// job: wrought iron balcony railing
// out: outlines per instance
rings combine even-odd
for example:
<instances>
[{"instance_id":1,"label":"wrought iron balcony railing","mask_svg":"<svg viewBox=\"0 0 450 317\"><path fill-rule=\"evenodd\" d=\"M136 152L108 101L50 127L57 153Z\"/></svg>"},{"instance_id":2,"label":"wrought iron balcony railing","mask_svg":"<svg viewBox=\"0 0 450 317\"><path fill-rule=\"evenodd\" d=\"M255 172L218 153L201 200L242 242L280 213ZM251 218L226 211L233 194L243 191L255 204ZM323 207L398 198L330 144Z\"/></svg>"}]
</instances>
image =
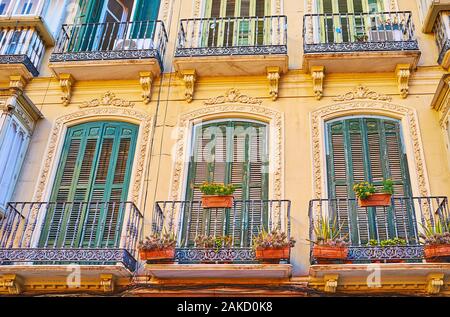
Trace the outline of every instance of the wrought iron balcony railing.
<instances>
[{"instance_id":1,"label":"wrought iron balcony railing","mask_svg":"<svg viewBox=\"0 0 450 317\"><path fill-rule=\"evenodd\" d=\"M287 54L287 16L265 16L263 17L223 17L187 19L181 20L175 57L206 56L251 55Z\"/></svg>"},{"instance_id":2,"label":"wrought iron balcony railing","mask_svg":"<svg viewBox=\"0 0 450 317\"><path fill-rule=\"evenodd\" d=\"M162 70L162 62L165 52L168 38L163 21L137 21L135 22L118 22L92 23L68 25L63 25L50 60L52 62L99 60L144 59L155 58L159 61Z\"/></svg>"},{"instance_id":3,"label":"wrought iron balcony railing","mask_svg":"<svg viewBox=\"0 0 450 317\"><path fill-rule=\"evenodd\" d=\"M412 15L410 11L404 11L400 12L364 13L315 14L308 14L304 16L303 33L305 53L323 53L346 52L377 51L393 51L418 50L418 43L414 36L414 26L412 20Z\"/></svg>"},{"instance_id":4,"label":"wrought iron balcony railing","mask_svg":"<svg viewBox=\"0 0 450 317\"><path fill-rule=\"evenodd\" d=\"M450 31L450 12L441 12L437 18L433 28L433 32L435 36L436 43L438 47L439 52L438 63L441 64L447 52L450 48L450 41L448 35Z\"/></svg>"},{"instance_id":5,"label":"wrought iron balcony railing","mask_svg":"<svg viewBox=\"0 0 450 317\"><path fill-rule=\"evenodd\" d=\"M437 216L442 220L449 219L450 211L447 197L392 197L390 207L359 207L357 200L353 199L314 199L309 202L310 233L310 241L318 241L314 229L321 220L329 221L339 232L339 237L349 241L349 251L348 260L355 262L368 262L376 260L398 260L423 261L423 245L421 245L420 232L429 222L433 225ZM406 240L406 245L379 247L380 241L398 238ZM371 245L369 240L376 240L378 245ZM317 263L311 252L311 263Z\"/></svg>"},{"instance_id":6,"label":"wrought iron balcony railing","mask_svg":"<svg viewBox=\"0 0 450 317\"><path fill-rule=\"evenodd\" d=\"M291 202L287 200L235 200L232 208L203 208L201 201L162 201L156 202L152 222L152 232L158 234L165 232L176 232L177 242L175 256L178 263L193 263L204 262L221 263L225 262L242 263L251 263L256 261L254 251L252 247L253 239L263 230L268 231L276 229L286 233L290 238L290 214ZM227 236L231 241L230 247L221 248L206 248L196 243L196 238L200 236Z\"/></svg>"},{"instance_id":7,"label":"wrought iron balcony railing","mask_svg":"<svg viewBox=\"0 0 450 317\"><path fill-rule=\"evenodd\" d=\"M6 265L20 263L45 264L68 264L72 263L87 264L112 264L121 263L131 270L136 268L136 251L138 238L142 224L142 214L132 202L113 202L19 202L9 203L6 213L0 221L0 265Z\"/></svg>"},{"instance_id":8,"label":"wrought iron balcony railing","mask_svg":"<svg viewBox=\"0 0 450 317\"><path fill-rule=\"evenodd\" d=\"M38 69L39 69L42 58L45 52L45 46L41 37L34 27L0 27L0 64L23 64L33 76L37 76L39 73Z\"/></svg>"}]
</instances>

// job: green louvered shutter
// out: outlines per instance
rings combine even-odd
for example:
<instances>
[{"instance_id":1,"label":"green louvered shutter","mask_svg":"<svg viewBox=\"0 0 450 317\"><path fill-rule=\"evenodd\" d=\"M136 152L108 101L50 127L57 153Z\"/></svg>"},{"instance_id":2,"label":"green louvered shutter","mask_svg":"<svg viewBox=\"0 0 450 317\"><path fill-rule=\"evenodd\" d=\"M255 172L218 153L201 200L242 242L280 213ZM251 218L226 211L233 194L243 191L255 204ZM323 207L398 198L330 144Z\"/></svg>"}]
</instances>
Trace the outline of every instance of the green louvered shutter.
<instances>
[{"instance_id":1,"label":"green louvered shutter","mask_svg":"<svg viewBox=\"0 0 450 317\"><path fill-rule=\"evenodd\" d=\"M155 34L156 22L158 18L159 11L160 5L160 0L137 0L135 6L135 13L133 19L134 22L131 38L141 39L146 38L153 38Z\"/></svg>"},{"instance_id":2,"label":"green louvered shutter","mask_svg":"<svg viewBox=\"0 0 450 317\"><path fill-rule=\"evenodd\" d=\"M69 51L76 52L85 51L89 51L93 49L98 28L98 26L94 24L100 21L101 14L104 6L105 0L80 0L77 15L75 19L75 25L70 32Z\"/></svg>"},{"instance_id":3,"label":"green louvered shutter","mask_svg":"<svg viewBox=\"0 0 450 317\"><path fill-rule=\"evenodd\" d=\"M329 194L330 198L356 198L352 189L354 183L365 181L373 182L377 188L381 188L383 179L393 178L395 191L394 196L403 197L411 196L409 180L409 174L407 168L407 159L402 146L400 126L399 122L394 120L373 118L357 118L331 122L327 124L327 157ZM400 237L411 237L413 232L410 206L396 203L395 208L386 208L386 212L381 208L359 208L356 203L341 202L336 208L336 212L343 231L352 233L353 243L357 243L359 237L364 244L370 239L384 239L391 238L396 235ZM397 221L393 220L395 212Z\"/></svg>"},{"instance_id":4,"label":"green louvered shutter","mask_svg":"<svg viewBox=\"0 0 450 317\"><path fill-rule=\"evenodd\" d=\"M47 210L46 220L40 241L41 246L61 246L64 240L66 245L98 247L113 245L119 237L119 231L122 218L123 204L127 197L130 174L134 153L138 128L131 124L111 122L94 122L76 126L68 129L50 201L57 203Z\"/></svg>"},{"instance_id":5,"label":"green louvered shutter","mask_svg":"<svg viewBox=\"0 0 450 317\"><path fill-rule=\"evenodd\" d=\"M263 200L267 199L267 133L266 125L250 122L226 121L196 127L193 151L190 159L187 196L188 201L193 200L200 201L202 194L198 187L204 182L212 182L236 185L237 189L234 194L235 200ZM196 234L224 235L235 235L235 245L247 245L252 234L256 234L261 227L267 225L267 215L266 208L259 203L255 203L251 206L236 204L236 211L221 208L215 209L192 210L185 213L184 229L190 222L188 236L188 244L192 244ZM248 228L253 227L253 233L245 229L241 237L243 227ZM227 222L225 226L223 221Z\"/></svg>"}]
</instances>

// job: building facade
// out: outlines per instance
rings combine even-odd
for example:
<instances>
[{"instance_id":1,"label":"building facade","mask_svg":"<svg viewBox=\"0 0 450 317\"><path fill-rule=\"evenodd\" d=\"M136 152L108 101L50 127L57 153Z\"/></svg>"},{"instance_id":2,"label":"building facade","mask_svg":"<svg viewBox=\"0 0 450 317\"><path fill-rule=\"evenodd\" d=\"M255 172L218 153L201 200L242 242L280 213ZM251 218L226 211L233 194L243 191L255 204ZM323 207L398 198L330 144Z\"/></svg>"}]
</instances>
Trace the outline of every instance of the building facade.
<instances>
[{"instance_id":1,"label":"building facade","mask_svg":"<svg viewBox=\"0 0 450 317\"><path fill-rule=\"evenodd\" d=\"M435 217L449 219L450 171L449 70L450 1L408 0L71 0L0 0L0 180L0 294L100 293L125 294L130 296L193 295L301 295L335 293L361 294L382 293L450 295L450 263L425 261L421 234ZM332 214L339 219L340 236L350 241L348 257L344 262L318 263L311 252L315 219ZM278 263L258 263L251 242L259 232L276 228L296 240L289 257ZM138 258L138 243L148 235L172 231L177 237L175 264L148 264ZM358 207L352 187L356 182L369 181L379 188L385 179L393 179L394 192L390 207ZM236 185L233 208L202 208L200 187L205 181ZM195 242L198 235L231 236L231 247L221 250L199 248ZM404 245L380 247L380 241L398 238L405 241Z\"/></svg>"}]
</instances>

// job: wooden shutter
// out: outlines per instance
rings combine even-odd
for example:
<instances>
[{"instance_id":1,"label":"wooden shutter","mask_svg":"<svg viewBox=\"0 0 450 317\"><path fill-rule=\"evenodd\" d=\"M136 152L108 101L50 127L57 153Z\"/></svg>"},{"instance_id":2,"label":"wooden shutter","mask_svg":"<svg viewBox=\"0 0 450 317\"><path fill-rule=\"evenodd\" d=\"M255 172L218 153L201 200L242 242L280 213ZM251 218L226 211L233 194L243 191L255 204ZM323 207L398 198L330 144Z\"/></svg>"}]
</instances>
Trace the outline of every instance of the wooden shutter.
<instances>
[{"instance_id":1,"label":"wooden shutter","mask_svg":"<svg viewBox=\"0 0 450 317\"><path fill-rule=\"evenodd\" d=\"M200 201L202 195L198 188L204 181L236 185L237 189L234 195L236 200L246 200L251 199L256 200L267 199L267 179L266 160L267 156L266 141L266 126L261 124L246 122L226 121L197 127L189 170L187 196L186 200ZM185 215L190 218L185 220L185 229L188 221L190 225L187 240L192 242L197 234L220 235L224 234L231 235L234 227L235 245L241 245L241 237L240 233L245 224L252 224L255 232L263 225L258 222L267 218L262 206L252 206L252 210L246 210L246 206L238 203L236 210L215 209L193 210L185 211ZM244 236L243 244L247 243L251 233L247 232ZM211 153L210 158L206 154Z\"/></svg>"},{"instance_id":2,"label":"wooden shutter","mask_svg":"<svg viewBox=\"0 0 450 317\"><path fill-rule=\"evenodd\" d=\"M47 212L46 221L40 243L44 245L57 244L64 241L65 245L100 246L112 245L118 238L123 208L122 202L126 200L131 167L133 159L137 132L137 127L130 124L110 122L96 122L81 125L68 129L64 147L51 197L53 203Z\"/></svg>"},{"instance_id":3,"label":"wooden shutter","mask_svg":"<svg viewBox=\"0 0 450 317\"><path fill-rule=\"evenodd\" d=\"M400 127L398 121L385 119L371 118L357 118L344 120L328 124L328 167L329 193L332 198L355 198L352 188L353 184L363 181L369 181L380 189L383 179L390 178L394 180L395 196L411 196L410 190L406 159L401 142ZM371 239L386 239L394 236L405 237L411 234L412 227L411 220L411 206L404 205L393 208L358 208L356 204L343 202L340 206L335 206L339 218L343 225L344 233L351 231L355 243L359 238L363 243ZM395 212L397 221L393 221Z\"/></svg>"}]
</instances>

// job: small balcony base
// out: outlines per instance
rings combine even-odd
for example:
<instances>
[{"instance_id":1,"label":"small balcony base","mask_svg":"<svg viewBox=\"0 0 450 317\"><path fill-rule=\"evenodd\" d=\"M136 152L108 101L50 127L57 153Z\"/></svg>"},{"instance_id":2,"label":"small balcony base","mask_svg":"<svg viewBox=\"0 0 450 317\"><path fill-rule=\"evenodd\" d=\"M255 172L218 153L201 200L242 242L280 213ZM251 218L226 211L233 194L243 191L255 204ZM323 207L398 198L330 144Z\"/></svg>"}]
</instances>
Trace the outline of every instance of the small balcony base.
<instances>
[{"instance_id":1,"label":"small balcony base","mask_svg":"<svg viewBox=\"0 0 450 317\"><path fill-rule=\"evenodd\" d=\"M213 280L218 280L222 282L235 283L239 280L243 279L247 281L252 279L257 280L288 280L291 276L293 267L289 264L145 264L145 271L151 275L153 279L164 280L202 280L206 279L210 282Z\"/></svg>"},{"instance_id":2,"label":"small balcony base","mask_svg":"<svg viewBox=\"0 0 450 317\"><path fill-rule=\"evenodd\" d=\"M0 73L0 81L9 81L10 76L21 76L27 80L29 80L34 77L38 75L38 71L34 66L26 55L0 55L0 66L2 71Z\"/></svg>"}]
</instances>

